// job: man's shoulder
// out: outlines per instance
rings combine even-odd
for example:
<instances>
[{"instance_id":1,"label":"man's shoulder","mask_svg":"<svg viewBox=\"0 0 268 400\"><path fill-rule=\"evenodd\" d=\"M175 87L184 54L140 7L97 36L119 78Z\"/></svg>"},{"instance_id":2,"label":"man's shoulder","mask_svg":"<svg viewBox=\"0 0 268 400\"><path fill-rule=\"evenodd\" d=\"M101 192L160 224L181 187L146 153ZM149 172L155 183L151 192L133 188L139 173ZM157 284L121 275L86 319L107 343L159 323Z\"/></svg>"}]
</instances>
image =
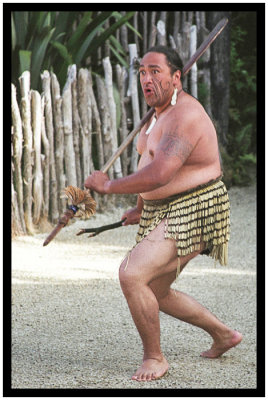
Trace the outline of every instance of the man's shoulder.
<instances>
[{"instance_id":1,"label":"man's shoulder","mask_svg":"<svg viewBox=\"0 0 268 400\"><path fill-rule=\"evenodd\" d=\"M165 119L165 124L169 125L178 125L182 127L192 126L201 122L199 121L209 118L203 107L197 100L193 101L186 99L179 103L173 108L169 112Z\"/></svg>"},{"instance_id":2,"label":"man's shoulder","mask_svg":"<svg viewBox=\"0 0 268 400\"><path fill-rule=\"evenodd\" d=\"M182 101L177 103L175 109L176 107L177 112L187 116L190 115L200 115L204 113L205 113L204 106L203 108L202 104L198 101L199 100L188 94L186 94L182 100Z\"/></svg>"},{"instance_id":3,"label":"man's shoulder","mask_svg":"<svg viewBox=\"0 0 268 400\"><path fill-rule=\"evenodd\" d=\"M191 138L191 141L197 142L202 136L213 129L214 129L213 125L208 115L201 104L193 98L196 101L182 101L181 104L177 104L167 115L163 121L162 128L162 133L172 132L176 133L179 137L187 137Z\"/></svg>"}]
</instances>

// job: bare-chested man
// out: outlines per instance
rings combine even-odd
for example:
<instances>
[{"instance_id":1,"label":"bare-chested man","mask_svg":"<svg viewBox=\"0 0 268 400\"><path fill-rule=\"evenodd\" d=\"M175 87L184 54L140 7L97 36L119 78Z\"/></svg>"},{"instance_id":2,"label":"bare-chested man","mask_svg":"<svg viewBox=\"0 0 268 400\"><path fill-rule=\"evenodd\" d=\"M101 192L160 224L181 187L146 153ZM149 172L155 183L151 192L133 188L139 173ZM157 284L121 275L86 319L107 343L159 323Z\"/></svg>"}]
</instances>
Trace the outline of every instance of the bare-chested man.
<instances>
[{"instance_id":1,"label":"bare-chested man","mask_svg":"<svg viewBox=\"0 0 268 400\"><path fill-rule=\"evenodd\" d=\"M189 261L201 253L209 255L222 264L226 264L229 235L229 200L225 186L221 180L221 168L219 158L217 138L214 126L201 104L194 98L182 90L180 62L177 52L161 46L149 49L139 64L140 81L147 104L155 109L155 113L151 120L142 128L136 145L140 156L138 171L126 177L110 180L106 174L96 171L86 179L84 186L102 194L119 193L139 193L136 207L124 213L121 219L126 218L124 225L140 223L136 245L129 253L120 267L119 274L120 283L131 313L143 343L144 355L142 364L132 377L133 380L146 381L158 379L168 371L168 363L160 348L160 333L159 310L181 320L202 328L211 335L213 341L212 348L200 354L204 357L215 358L241 342L242 336L239 332L229 328L195 300L182 292L173 290L170 286Z\"/></svg>"}]
</instances>

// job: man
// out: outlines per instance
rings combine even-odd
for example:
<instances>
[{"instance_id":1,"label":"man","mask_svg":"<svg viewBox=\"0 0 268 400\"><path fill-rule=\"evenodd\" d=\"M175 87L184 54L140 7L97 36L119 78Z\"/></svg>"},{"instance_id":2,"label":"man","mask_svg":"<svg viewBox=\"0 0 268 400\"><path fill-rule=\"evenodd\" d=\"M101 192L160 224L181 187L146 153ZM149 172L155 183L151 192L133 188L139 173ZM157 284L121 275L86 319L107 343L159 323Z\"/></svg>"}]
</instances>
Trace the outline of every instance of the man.
<instances>
[{"instance_id":1,"label":"man","mask_svg":"<svg viewBox=\"0 0 268 400\"><path fill-rule=\"evenodd\" d=\"M86 179L84 186L101 194L120 193L139 193L137 207L125 212L121 219L126 218L124 225L140 223L136 245L130 252L120 267L119 275L120 283L131 313L143 343L144 355L141 366L132 377L133 380L148 381L160 378L168 371L168 363L160 349L160 333L159 310L181 320L202 328L212 336L213 342L211 349L202 353L202 357L216 358L242 341L242 335L226 326L211 313L191 297L183 293L170 288L176 277L191 259L203 252L220 261L223 265L227 263L227 249L229 237L229 201L225 186L220 179L222 174L219 158L217 138L214 126L200 103L194 98L183 91L182 87L179 57L175 51L162 46L150 48L141 61L139 71L141 85L147 104L155 109L155 113L151 120L142 129L136 146L140 156L138 171L126 177L110 181L106 174L96 171Z\"/></svg>"}]
</instances>

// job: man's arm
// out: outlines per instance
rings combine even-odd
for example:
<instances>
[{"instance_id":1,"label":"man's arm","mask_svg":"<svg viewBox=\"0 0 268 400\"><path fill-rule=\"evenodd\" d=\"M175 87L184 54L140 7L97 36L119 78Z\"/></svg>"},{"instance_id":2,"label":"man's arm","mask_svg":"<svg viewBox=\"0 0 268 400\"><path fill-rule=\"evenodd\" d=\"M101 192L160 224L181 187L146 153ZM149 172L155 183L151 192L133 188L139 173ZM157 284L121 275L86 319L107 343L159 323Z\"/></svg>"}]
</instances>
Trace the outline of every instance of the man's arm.
<instances>
[{"instance_id":1,"label":"man's arm","mask_svg":"<svg viewBox=\"0 0 268 400\"><path fill-rule=\"evenodd\" d=\"M137 203L136 207L133 208L128 210L122 215L121 220L126 219L124 223L122 224L125 226L129 225L138 224L139 223L143 207L143 200L139 194L138 196Z\"/></svg>"},{"instance_id":2,"label":"man's arm","mask_svg":"<svg viewBox=\"0 0 268 400\"><path fill-rule=\"evenodd\" d=\"M110 181L108 176L99 171L95 171L85 182L85 186L100 193L107 194L140 193L152 191L169 183L188 158L197 142L197 138L196 135L190 135L186 133L182 133L176 125L175 128L171 129L167 128L167 131L163 135L158 145L151 163L140 170L128 176Z\"/></svg>"}]
</instances>

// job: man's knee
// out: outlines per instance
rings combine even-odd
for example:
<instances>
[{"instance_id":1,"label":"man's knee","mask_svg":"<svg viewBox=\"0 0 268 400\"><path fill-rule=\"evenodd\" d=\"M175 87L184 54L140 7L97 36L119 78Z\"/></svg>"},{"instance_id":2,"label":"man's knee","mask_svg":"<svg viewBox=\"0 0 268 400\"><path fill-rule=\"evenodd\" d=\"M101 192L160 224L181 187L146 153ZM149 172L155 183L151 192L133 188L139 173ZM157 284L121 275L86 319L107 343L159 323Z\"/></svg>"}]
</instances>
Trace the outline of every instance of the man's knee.
<instances>
[{"instance_id":1,"label":"man's knee","mask_svg":"<svg viewBox=\"0 0 268 400\"><path fill-rule=\"evenodd\" d=\"M132 290L134 286L137 281L137 278L135 272L131 268L127 268L129 267L130 257L130 252L125 259L123 261L120 266L119 271L119 279L121 287L124 293L126 293Z\"/></svg>"}]
</instances>

